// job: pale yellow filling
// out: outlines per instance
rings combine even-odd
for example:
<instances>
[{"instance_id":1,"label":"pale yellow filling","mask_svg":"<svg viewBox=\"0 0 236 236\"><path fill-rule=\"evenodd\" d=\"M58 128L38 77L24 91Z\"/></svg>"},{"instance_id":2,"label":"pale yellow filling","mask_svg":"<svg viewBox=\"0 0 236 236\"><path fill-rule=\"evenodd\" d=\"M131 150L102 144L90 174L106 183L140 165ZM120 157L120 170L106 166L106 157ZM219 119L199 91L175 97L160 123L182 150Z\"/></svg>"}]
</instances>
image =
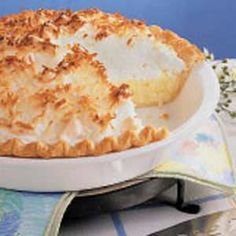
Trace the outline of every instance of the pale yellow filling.
<instances>
[{"instance_id":1,"label":"pale yellow filling","mask_svg":"<svg viewBox=\"0 0 236 236\"><path fill-rule=\"evenodd\" d=\"M123 81L123 82L128 84L133 94L133 98L132 98L137 107L152 106L156 105L160 106L174 99L176 96L178 92L179 85L178 78L171 78L167 75L166 74L162 74L161 78L155 79L138 80L132 79Z\"/></svg>"}]
</instances>

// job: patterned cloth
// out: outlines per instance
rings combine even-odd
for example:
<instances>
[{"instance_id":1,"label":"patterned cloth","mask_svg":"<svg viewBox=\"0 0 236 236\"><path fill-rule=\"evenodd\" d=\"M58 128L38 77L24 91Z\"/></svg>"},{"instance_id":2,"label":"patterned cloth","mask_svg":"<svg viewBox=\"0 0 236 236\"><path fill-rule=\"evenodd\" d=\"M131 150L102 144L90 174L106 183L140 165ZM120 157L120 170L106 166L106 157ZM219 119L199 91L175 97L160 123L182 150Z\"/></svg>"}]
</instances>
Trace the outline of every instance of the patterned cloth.
<instances>
[{"instance_id":1,"label":"patterned cloth","mask_svg":"<svg viewBox=\"0 0 236 236\"><path fill-rule=\"evenodd\" d=\"M155 169L140 178L159 177L168 177L184 179L199 183L199 184L208 185L223 191L229 191L236 192L236 185L233 164L228 151L221 125L214 114L207 121L192 134L175 144L175 146ZM79 196L79 193L72 192L64 193L35 193L12 191L1 189L0 192L0 236L35 236L46 235L50 236L57 235L62 217L68 205L74 197ZM112 191L112 186L110 190Z\"/></svg>"},{"instance_id":2,"label":"patterned cloth","mask_svg":"<svg viewBox=\"0 0 236 236\"><path fill-rule=\"evenodd\" d=\"M236 184L234 163L230 156L224 131L221 123L217 116L212 115L209 120L200 126L195 132L179 142L170 150L168 154L160 164L153 171L154 177L174 177L193 181L204 185L208 185L221 190L236 192L235 184Z\"/></svg>"}]
</instances>

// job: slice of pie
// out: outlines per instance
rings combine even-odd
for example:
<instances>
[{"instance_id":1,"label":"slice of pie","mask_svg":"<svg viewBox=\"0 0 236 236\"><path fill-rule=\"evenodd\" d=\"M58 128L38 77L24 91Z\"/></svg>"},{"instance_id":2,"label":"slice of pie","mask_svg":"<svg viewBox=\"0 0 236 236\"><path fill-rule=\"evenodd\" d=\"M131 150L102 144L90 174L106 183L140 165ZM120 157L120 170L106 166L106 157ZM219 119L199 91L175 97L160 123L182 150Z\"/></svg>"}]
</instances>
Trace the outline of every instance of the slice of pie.
<instances>
[{"instance_id":1,"label":"slice of pie","mask_svg":"<svg viewBox=\"0 0 236 236\"><path fill-rule=\"evenodd\" d=\"M203 60L203 55L197 48L173 33L163 30L156 26L146 26L143 22L135 20L129 20L118 14L107 14L98 10L91 9L77 12L47 10L29 11L0 18L0 155L27 157L72 157L94 155L98 155L140 146L165 138L169 132L164 127L156 128L149 126L143 126L135 111L135 105L140 106L161 105L174 99L180 90L194 65Z\"/></svg>"}]
</instances>

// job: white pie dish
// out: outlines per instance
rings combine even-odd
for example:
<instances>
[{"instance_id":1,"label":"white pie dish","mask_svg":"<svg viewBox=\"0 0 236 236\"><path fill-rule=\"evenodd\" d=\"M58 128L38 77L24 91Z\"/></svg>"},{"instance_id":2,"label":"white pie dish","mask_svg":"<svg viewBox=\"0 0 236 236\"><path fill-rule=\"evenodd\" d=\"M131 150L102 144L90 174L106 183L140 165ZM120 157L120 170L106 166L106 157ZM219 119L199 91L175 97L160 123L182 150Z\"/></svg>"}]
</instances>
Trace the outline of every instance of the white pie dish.
<instances>
[{"instance_id":1,"label":"white pie dish","mask_svg":"<svg viewBox=\"0 0 236 236\"><path fill-rule=\"evenodd\" d=\"M205 62L194 68L183 89L175 101L159 109L155 107L151 108L145 108L138 111L142 116L154 124L159 123L158 112L166 112L170 115L170 119L164 122L172 131L170 137L164 140L147 145L142 147L95 157L55 159L44 160L40 159L5 157L0 157L0 187L19 190L47 192L81 190L95 188L109 185L124 181L133 178L151 170L165 157L165 152L170 149L174 142L180 140L187 134L193 132L196 127L203 121L212 114L219 98L219 85L215 73L208 64Z\"/></svg>"}]
</instances>

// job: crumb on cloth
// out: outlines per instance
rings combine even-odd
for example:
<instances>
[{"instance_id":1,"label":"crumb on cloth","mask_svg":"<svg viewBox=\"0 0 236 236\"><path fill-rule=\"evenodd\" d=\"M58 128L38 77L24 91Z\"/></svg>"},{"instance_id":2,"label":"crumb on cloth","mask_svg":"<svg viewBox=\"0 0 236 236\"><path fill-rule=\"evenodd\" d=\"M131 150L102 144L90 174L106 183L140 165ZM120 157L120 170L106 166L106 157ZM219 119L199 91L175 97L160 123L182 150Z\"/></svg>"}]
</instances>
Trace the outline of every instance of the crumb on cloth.
<instances>
[{"instance_id":1,"label":"crumb on cloth","mask_svg":"<svg viewBox=\"0 0 236 236\"><path fill-rule=\"evenodd\" d=\"M168 113L161 113L159 116L160 119L164 120L168 120L170 117Z\"/></svg>"}]
</instances>

